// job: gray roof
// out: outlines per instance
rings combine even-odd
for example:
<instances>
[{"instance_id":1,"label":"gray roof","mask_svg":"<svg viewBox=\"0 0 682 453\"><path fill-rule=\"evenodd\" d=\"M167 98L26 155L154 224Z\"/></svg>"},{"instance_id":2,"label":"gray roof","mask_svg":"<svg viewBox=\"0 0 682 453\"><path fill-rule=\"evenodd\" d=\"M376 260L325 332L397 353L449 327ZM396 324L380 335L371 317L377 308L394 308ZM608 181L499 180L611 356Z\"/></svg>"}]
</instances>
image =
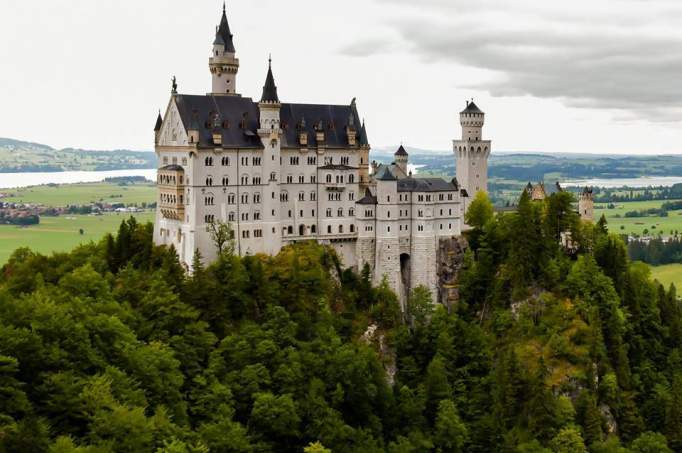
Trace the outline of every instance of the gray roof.
<instances>
[{"instance_id":1,"label":"gray roof","mask_svg":"<svg viewBox=\"0 0 682 453\"><path fill-rule=\"evenodd\" d=\"M481 110L480 110L472 100L471 102L467 102L467 107L460 113L485 113Z\"/></svg>"},{"instance_id":2,"label":"gray roof","mask_svg":"<svg viewBox=\"0 0 682 453\"><path fill-rule=\"evenodd\" d=\"M384 166L379 167L375 176L376 181L377 180L388 181L396 181L397 179L390 170L389 167L384 165Z\"/></svg>"},{"instance_id":3,"label":"gray roof","mask_svg":"<svg viewBox=\"0 0 682 453\"><path fill-rule=\"evenodd\" d=\"M376 205L378 200L377 201L377 197L372 195L368 187L365 192L365 196L357 202L357 204L372 205Z\"/></svg>"},{"instance_id":4,"label":"gray roof","mask_svg":"<svg viewBox=\"0 0 682 453\"><path fill-rule=\"evenodd\" d=\"M369 143L364 120L363 119L362 126L360 132L359 140L361 145L369 145Z\"/></svg>"},{"instance_id":5,"label":"gray roof","mask_svg":"<svg viewBox=\"0 0 682 453\"><path fill-rule=\"evenodd\" d=\"M182 121L187 129L194 121L199 123L199 146L212 147L213 121L216 113L220 120L222 136L222 147L227 148L263 148L257 133L260 115L258 105L251 98L235 96L191 95L177 94L175 98ZM282 148L299 148L299 133L307 133L309 146L316 146L316 128L321 122L325 135L324 144L330 148L345 148L349 146L346 128L350 115L354 115L356 125L361 121L351 105L327 105L282 103L280 113L280 120L284 135ZM358 133L362 145L362 134Z\"/></svg>"},{"instance_id":6,"label":"gray roof","mask_svg":"<svg viewBox=\"0 0 682 453\"><path fill-rule=\"evenodd\" d=\"M233 42L233 35L231 34L228 22L226 15L225 4L223 4L223 11L220 24L218 28L217 35L219 35L225 46L225 51L231 53L235 53L235 48ZM218 36L215 38L218 39Z\"/></svg>"},{"instance_id":7,"label":"gray roof","mask_svg":"<svg viewBox=\"0 0 682 453\"><path fill-rule=\"evenodd\" d=\"M269 66L265 84L263 88L262 96L260 102L268 102L279 103L279 100L273 74L272 71L271 60L269 60Z\"/></svg>"},{"instance_id":8,"label":"gray roof","mask_svg":"<svg viewBox=\"0 0 682 453\"><path fill-rule=\"evenodd\" d=\"M453 179L450 183L440 178L417 178L409 177L398 180L398 192L450 192L458 190L457 179Z\"/></svg>"},{"instance_id":9,"label":"gray roof","mask_svg":"<svg viewBox=\"0 0 682 453\"><path fill-rule=\"evenodd\" d=\"M162 125L162 121L163 121L159 110L154 129L155 132L160 130Z\"/></svg>"},{"instance_id":10,"label":"gray roof","mask_svg":"<svg viewBox=\"0 0 682 453\"><path fill-rule=\"evenodd\" d=\"M396 156L408 156L408 154L402 144L394 154Z\"/></svg>"}]
</instances>

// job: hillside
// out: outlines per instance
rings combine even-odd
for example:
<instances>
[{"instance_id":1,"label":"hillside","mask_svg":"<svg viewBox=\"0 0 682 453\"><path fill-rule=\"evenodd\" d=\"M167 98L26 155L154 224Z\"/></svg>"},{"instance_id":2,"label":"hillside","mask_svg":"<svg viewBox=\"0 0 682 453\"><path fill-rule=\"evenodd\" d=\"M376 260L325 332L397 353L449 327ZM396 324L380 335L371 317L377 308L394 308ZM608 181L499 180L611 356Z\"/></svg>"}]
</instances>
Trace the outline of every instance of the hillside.
<instances>
[{"instance_id":1,"label":"hillside","mask_svg":"<svg viewBox=\"0 0 682 453\"><path fill-rule=\"evenodd\" d=\"M660 176L682 176L682 155L670 155L648 156L553 153L492 153L489 162L489 175L491 179L514 181L530 181L603 178L630 178ZM455 173L455 161L451 151L431 151L414 148L408 148L411 164L427 166L419 173L453 177ZM375 160L382 162L391 162L394 150L387 148L379 148L372 151Z\"/></svg>"},{"instance_id":2,"label":"hillside","mask_svg":"<svg viewBox=\"0 0 682 453\"><path fill-rule=\"evenodd\" d=\"M404 314L386 283L372 286L367 268L359 273L341 269L333 250L308 241L284 248L277 256L234 256L228 246L216 263L206 266L196 255L193 275L186 275L172 250L152 246L151 225L123 222L117 235L50 258L19 249L0 271L0 451L53 452L155 452L456 453L634 453L682 451L682 308L674 290L653 283L646 266L630 263L619 236L608 234L604 225L582 224L570 207L572 195L561 192L538 204L523 196L517 212L495 215L484 194L476 197L465 220L473 227L458 282L459 300L448 306L433 306L427 289L414 288ZM569 249L559 245L559 237L571 237Z\"/></svg>"},{"instance_id":3,"label":"hillside","mask_svg":"<svg viewBox=\"0 0 682 453\"><path fill-rule=\"evenodd\" d=\"M0 138L0 173L21 172L92 171L156 168L156 158L155 153L124 150L98 151L75 149L69 148L58 150L46 145L4 138Z\"/></svg>"}]
</instances>

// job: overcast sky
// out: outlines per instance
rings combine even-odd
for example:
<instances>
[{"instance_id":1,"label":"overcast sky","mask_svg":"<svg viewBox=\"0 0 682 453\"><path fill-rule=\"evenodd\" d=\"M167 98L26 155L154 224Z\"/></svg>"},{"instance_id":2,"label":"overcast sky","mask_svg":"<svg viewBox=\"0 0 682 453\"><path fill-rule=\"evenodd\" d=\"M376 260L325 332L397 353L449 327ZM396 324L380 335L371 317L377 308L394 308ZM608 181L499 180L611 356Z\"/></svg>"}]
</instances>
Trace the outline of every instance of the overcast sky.
<instances>
[{"instance_id":1,"label":"overcast sky","mask_svg":"<svg viewBox=\"0 0 682 453\"><path fill-rule=\"evenodd\" d=\"M460 133L457 114L471 97L487 113L484 135L493 140L493 150L631 153L682 153L682 1L676 0L513 0L346 0L342 3L319 0L231 0L226 7L240 63L237 88L242 95L259 98L266 73L268 53L272 53L275 78L283 102L348 103L356 96L360 114L366 118L370 141L374 147L404 143L409 146L446 150ZM157 111L168 104L171 76L176 74L180 92L196 94L211 91L207 61L222 6L218 0L0 0L0 135L62 147L153 149L153 126Z\"/></svg>"}]
</instances>

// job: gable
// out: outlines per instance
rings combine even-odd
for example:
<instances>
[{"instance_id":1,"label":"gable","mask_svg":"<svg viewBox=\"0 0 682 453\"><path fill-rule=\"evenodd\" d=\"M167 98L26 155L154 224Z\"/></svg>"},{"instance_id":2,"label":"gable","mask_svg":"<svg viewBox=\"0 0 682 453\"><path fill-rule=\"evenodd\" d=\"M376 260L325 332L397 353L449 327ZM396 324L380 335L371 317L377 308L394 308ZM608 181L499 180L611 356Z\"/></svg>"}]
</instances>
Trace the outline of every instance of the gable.
<instances>
[{"instance_id":1,"label":"gable","mask_svg":"<svg viewBox=\"0 0 682 453\"><path fill-rule=\"evenodd\" d=\"M158 146L183 146L188 145L188 135L184 125L179 111L174 99L171 99L164 118L160 132Z\"/></svg>"}]
</instances>

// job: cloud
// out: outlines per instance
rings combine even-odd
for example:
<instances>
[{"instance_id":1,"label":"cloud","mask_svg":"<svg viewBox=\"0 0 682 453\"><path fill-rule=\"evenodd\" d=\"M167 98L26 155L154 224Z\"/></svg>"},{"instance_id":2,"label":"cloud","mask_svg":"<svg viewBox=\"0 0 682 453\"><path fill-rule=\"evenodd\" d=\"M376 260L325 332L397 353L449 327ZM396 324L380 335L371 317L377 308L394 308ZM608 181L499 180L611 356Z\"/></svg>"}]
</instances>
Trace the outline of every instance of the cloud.
<instances>
[{"instance_id":1,"label":"cloud","mask_svg":"<svg viewBox=\"0 0 682 453\"><path fill-rule=\"evenodd\" d=\"M364 53L346 51L347 55L364 56L407 49L424 62L444 62L484 69L493 76L464 84L458 80L460 86L485 90L496 96L529 96L558 99L570 107L613 109L622 118L643 118L653 121L679 121L682 117L682 84L679 80L682 68L682 2L631 0L552 2L544 0L475 0L420 0L417 6L412 0L374 0L392 7L386 23L399 35L402 45L389 38L374 38L371 47L359 40L346 48L364 49Z\"/></svg>"}]
</instances>

